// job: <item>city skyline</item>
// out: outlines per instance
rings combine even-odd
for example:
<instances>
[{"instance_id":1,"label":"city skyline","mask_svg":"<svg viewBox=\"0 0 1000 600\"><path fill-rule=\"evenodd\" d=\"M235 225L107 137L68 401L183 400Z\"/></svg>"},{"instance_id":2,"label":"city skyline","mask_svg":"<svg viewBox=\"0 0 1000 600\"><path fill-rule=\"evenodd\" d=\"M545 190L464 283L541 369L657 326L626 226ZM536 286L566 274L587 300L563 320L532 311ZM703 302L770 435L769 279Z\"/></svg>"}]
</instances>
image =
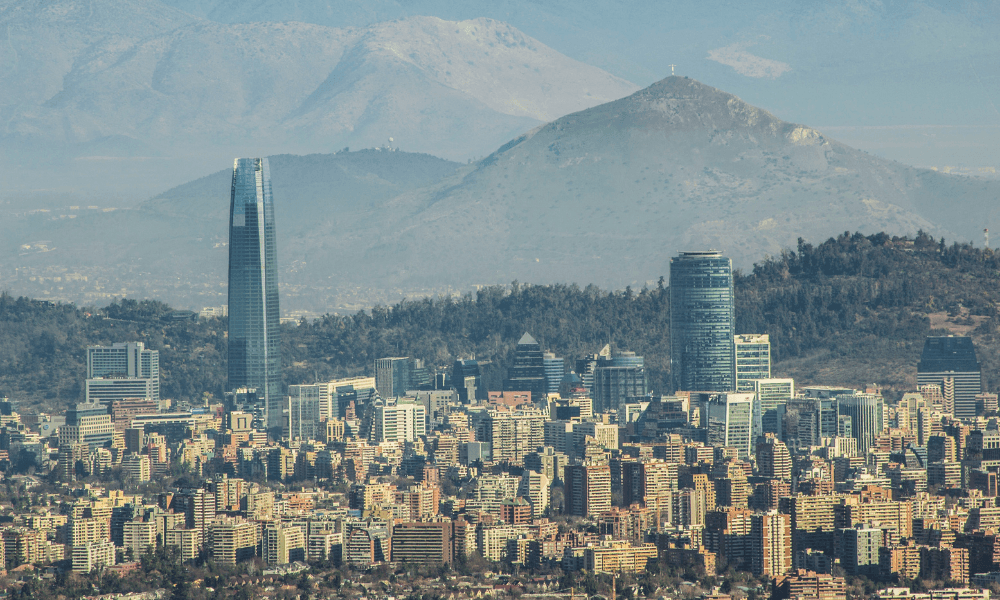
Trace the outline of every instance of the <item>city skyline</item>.
<instances>
[{"instance_id":1,"label":"city skyline","mask_svg":"<svg viewBox=\"0 0 1000 600\"><path fill-rule=\"evenodd\" d=\"M989 223L1000 219L1000 113L990 100L999 80L1000 4L977 0L714 3L387 0L382 2L182 0L12 1L0 8L6 43L0 45L0 156L10 162L0 202L0 597L19 600L1000 600L1000 252L990 245Z\"/></svg>"}]
</instances>

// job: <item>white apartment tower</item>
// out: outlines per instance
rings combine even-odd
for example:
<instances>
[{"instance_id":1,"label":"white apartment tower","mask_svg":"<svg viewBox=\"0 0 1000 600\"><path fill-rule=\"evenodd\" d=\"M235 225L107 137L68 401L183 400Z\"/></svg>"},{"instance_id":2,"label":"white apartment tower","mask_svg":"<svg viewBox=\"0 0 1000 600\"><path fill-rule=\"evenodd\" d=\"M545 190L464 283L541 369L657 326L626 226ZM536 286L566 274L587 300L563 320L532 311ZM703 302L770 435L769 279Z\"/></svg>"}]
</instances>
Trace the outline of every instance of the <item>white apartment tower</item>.
<instances>
[{"instance_id":1,"label":"white apartment tower","mask_svg":"<svg viewBox=\"0 0 1000 600\"><path fill-rule=\"evenodd\" d=\"M521 478L518 491L518 495L526 498L530 503L532 507L532 514L533 518L541 518L544 514L550 503L550 487L551 483L546 475L530 470L525 470Z\"/></svg>"},{"instance_id":2,"label":"white apartment tower","mask_svg":"<svg viewBox=\"0 0 1000 600\"><path fill-rule=\"evenodd\" d=\"M372 412L372 422L370 430L370 442L376 444L387 441L411 442L426 434L426 409L423 404L419 404L412 402L399 402L390 399L377 403Z\"/></svg>"},{"instance_id":3,"label":"white apartment tower","mask_svg":"<svg viewBox=\"0 0 1000 600\"><path fill-rule=\"evenodd\" d=\"M141 398L160 403L159 358L158 351L146 349L142 342L129 342L127 343L116 343L110 346L91 346L87 348L86 402L101 402L108 405L111 401L129 398Z\"/></svg>"}]
</instances>

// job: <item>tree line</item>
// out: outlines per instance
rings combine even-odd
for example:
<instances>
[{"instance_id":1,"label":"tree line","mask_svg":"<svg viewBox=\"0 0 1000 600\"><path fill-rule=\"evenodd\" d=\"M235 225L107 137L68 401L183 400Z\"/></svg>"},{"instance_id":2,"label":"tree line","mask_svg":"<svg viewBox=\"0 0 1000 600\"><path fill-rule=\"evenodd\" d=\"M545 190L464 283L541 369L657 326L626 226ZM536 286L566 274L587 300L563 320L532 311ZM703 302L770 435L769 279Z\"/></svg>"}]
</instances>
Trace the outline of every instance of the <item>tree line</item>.
<instances>
[{"instance_id":1,"label":"tree line","mask_svg":"<svg viewBox=\"0 0 1000 600\"><path fill-rule=\"evenodd\" d=\"M996 281L1000 270L1000 255L988 249L937 240L921 231L913 238L845 233L814 246L800 239L796 247L758 262L749 273L735 272L737 333L770 333L776 374L791 373L808 380L812 375L798 366L813 357L821 357L824 377L859 376L846 365L871 365L864 374L895 387L906 387L912 378L925 335L948 333L931 329L930 314L943 315L968 329L976 341L987 387L995 390L998 318ZM385 356L411 356L424 360L428 367L448 367L459 357L489 362L483 372L489 389L499 389L517 341L525 331L568 362L597 351L606 344L644 356L651 387L658 392L669 391L669 291L662 276L656 286L612 291L569 284L491 286L464 295L407 300L344 316L332 315L282 326L284 377L287 385L371 372L374 359ZM171 308L160 302L123 299L98 310L4 295L0 295L0 394L27 403L60 407L81 397L86 345L138 340L160 351L162 396L200 402L205 393L220 398L226 384L225 319L163 320ZM880 374L879 365L897 365L897 371ZM824 381L841 385L865 381Z\"/></svg>"}]
</instances>

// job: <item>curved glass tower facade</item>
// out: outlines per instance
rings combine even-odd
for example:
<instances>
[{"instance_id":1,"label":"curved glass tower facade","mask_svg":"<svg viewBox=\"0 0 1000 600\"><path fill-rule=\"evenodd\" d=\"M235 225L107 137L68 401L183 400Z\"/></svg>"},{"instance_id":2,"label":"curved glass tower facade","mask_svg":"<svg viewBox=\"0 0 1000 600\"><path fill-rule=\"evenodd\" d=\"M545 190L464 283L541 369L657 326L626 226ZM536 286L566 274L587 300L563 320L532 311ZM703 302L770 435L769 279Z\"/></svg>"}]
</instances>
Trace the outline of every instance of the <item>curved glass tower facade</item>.
<instances>
[{"instance_id":1,"label":"curved glass tower facade","mask_svg":"<svg viewBox=\"0 0 1000 600\"><path fill-rule=\"evenodd\" d=\"M268 428L280 427L282 423L281 365L275 223L269 167L267 158L242 158L234 161L231 195L229 252L228 385L230 390L244 387L256 389L262 402Z\"/></svg>"},{"instance_id":2,"label":"curved glass tower facade","mask_svg":"<svg viewBox=\"0 0 1000 600\"><path fill-rule=\"evenodd\" d=\"M736 390L734 348L735 322L734 293L731 260L714 251L683 252L671 259L669 290L670 296L670 322L671 376L675 390L730 392Z\"/></svg>"}]
</instances>

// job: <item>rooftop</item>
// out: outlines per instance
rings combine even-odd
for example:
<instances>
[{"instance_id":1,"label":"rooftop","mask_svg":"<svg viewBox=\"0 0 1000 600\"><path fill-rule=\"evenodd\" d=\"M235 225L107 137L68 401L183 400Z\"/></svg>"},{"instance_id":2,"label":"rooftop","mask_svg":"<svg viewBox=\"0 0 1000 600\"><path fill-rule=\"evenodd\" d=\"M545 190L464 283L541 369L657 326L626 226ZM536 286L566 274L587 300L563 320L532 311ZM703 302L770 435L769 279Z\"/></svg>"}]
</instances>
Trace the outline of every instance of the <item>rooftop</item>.
<instances>
[{"instance_id":1,"label":"rooftop","mask_svg":"<svg viewBox=\"0 0 1000 600\"><path fill-rule=\"evenodd\" d=\"M964 336L930 336L926 338L920 361L918 365L918 372L923 373L948 372L980 372L981 368L975 350L972 339Z\"/></svg>"}]
</instances>

